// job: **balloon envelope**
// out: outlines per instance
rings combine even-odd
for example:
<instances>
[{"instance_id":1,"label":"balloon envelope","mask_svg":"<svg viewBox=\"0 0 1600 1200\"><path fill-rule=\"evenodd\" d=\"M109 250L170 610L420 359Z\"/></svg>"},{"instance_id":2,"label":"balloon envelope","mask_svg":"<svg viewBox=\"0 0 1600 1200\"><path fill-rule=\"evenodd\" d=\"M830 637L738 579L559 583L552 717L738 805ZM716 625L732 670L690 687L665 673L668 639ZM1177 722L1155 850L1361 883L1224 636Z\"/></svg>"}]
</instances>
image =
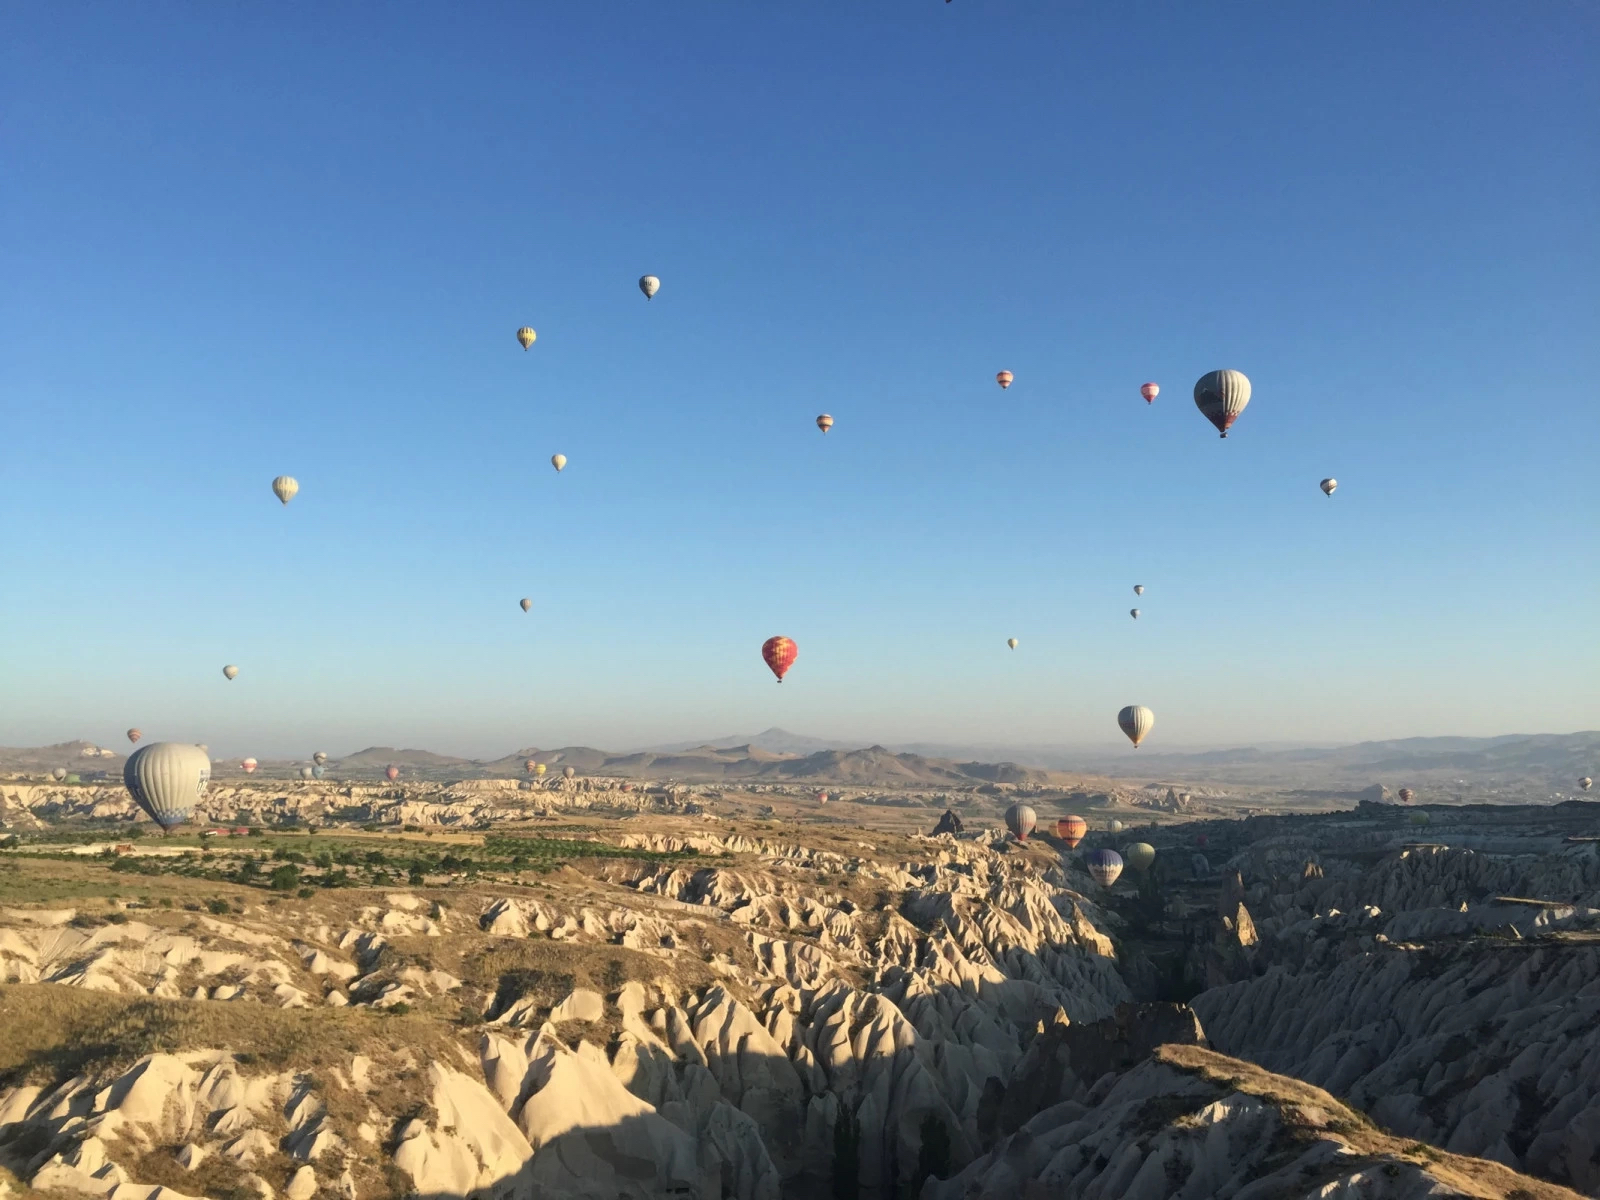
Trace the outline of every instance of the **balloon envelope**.
<instances>
[{"instance_id":1,"label":"balloon envelope","mask_svg":"<svg viewBox=\"0 0 1600 1200\"><path fill-rule=\"evenodd\" d=\"M316 779L320 779L324 778L326 773L325 768L319 765L311 768L311 774Z\"/></svg>"},{"instance_id":2,"label":"balloon envelope","mask_svg":"<svg viewBox=\"0 0 1600 1200\"><path fill-rule=\"evenodd\" d=\"M239 667L230 664L226 666L221 670L227 680L233 680L239 673Z\"/></svg>"},{"instance_id":3,"label":"balloon envelope","mask_svg":"<svg viewBox=\"0 0 1600 1200\"><path fill-rule=\"evenodd\" d=\"M1131 705L1123 708L1118 714L1117 721L1120 728L1133 744L1137 748L1153 727L1154 721L1153 711L1143 705Z\"/></svg>"},{"instance_id":4,"label":"balloon envelope","mask_svg":"<svg viewBox=\"0 0 1600 1200\"><path fill-rule=\"evenodd\" d=\"M1075 849L1087 832L1087 822L1083 817L1076 815L1070 815L1057 821L1057 833L1059 838L1066 843L1069 849Z\"/></svg>"},{"instance_id":5,"label":"balloon envelope","mask_svg":"<svg viewBox=\"0 0 1600 1200\"><path fill-rule=\"evenodd\" d=\"M126 735L130 743L136 743L142 738L142 731L137 728L131 728L127 731Z\"/></svg>"},{"instance_id":6,"label":"balloon envelope","mask_svg":"<svg viewBox=\"0 0 1600 1200\"><path fill-rule=\"evenodd\" d=\"M1124 865L1122 857L1115 850L1105 849L1095 849L1084 856L1084 864L1094 879L1104 887L1110 888L1120 876Z\"/></svg>"},{"instance_id":7,"label":"balloon envelope","mask_svg":"<svg viewBox=\"0 0 1600 1200\"><path fill-rule=\"evenodd\" d=\"M531 327L523 327L518 330L516 335L517 339L525 351L536 341L537 334Z\"/></svg>"},{"instance_id":8,"label":"balloon envelope","mask_svg":"<svg viewBox=\"0 0 1600 1200\"><path fill-rule=\"evenodd\" d=\"M1108 830L1113 833L1119 833L1123 831L1124 825L1120 820L1114 819L1108 824Z\"/></svg>"},{"instance_id":9,"label":"balloon envelope","mask_svg":"<svg viewBox=\"0 0 1600 1200\"><path fill-rule=\"evenodd\" d=\"M52 770L51 777L58 782L64 780L68 773L65 768L57 767Z\"/></svg>"},{"instance_id":10,"label":"balloon envelope","mask_svg":"<svg viewBox=\"0 0 1600 1200\"><path fill-rule=\"evenodd\" d=\"M775 636L768 639L762 646L762 657L777 678L778 682L782 682L787 670L791 667L797 656L798 650L796 643L787 637Z\"/></svg>"},{"instance_id":11,"label":"balloon envelope","mask_svg":"<svg viewBox=\"0 0 1600 1200\"><path fill-rule=\"evenodd\" d=\"M1002 389L1007 389L1012 384L1014 377L1012 372L1008 370L1003 370L997 373L996 380L999 385Z\"/></svg>"},{"instance_id":12,"label":"balloon envelope","mask_svg":"<svg viewBox=\"0 0 1600 1200\"><path fill-rule=\"evenodd\" d=\"M258 766L257 760L252 757L243 760L240 765L242 769L245 773L251 773L255 772Z\"/></svg>"},{"instance_id":13,"label":"balloon envelope","mask_svg":"<svg viewBox=\"0 0 1600 1200\"><path fill-rule=\"evenodd\" d=\"M1331 477L1323 479L1319 485L1324 494L1329 496L1333 495L1337 487L1337 480Z\"/></svg>"},{"instance_id":14,"label":"balloon envelope","mask_svg":"<svg viewBox=\"0 0 1600 1200\"><path fill-rule=\"evenodd\" d=\"M557 453L552 456L551 463L558 472L562 471L568 460L564 454Z\"/></svg>"},{"instance_id":15,"label":"balloon envelope","mask_svg":"<svg viewBox=\"0 0 1600 1200\"><path fill-rule=\"evenodd\" d=\"M1578 780L1578 785L1581 790L1588 791L1592 786L1593 780L1589 777L1583 777Z\"/></svg>"},{"instance_id":16,"label":"balloon envelope","mask_svg":"<svg viewBox=\"0 0 1600 1200\"><path fill-rule=\"evenodd\" d=\"M816 419L816 423L820 430L825 434L830 430L834 423L833 418L828 414L821 414Z\"/></svg>"},{"instance_id":17,"label":"balloon envelope","mask_svg":"<svg viewBox=\"0 0 1600 1200\"><path fill-rule=\"evenodd\" d=\"M652 275L644 275L639 281L639 287L647 300L651 299L659 291L660 283L658 278Z\"/></svg>"},{"instance_id":18,"label":"balloon envelope","mask_svg":"<svg viewBox=\"0 0 1600 1200\"><path fill-rule=\"evenodd\" d=\"M1125 847L1123 853L1127 865L1142 873L1147 870L1154 862L1156 855L1155 849L1147 843L1138 842Z\"/></svg>"},{"instance_id":19,"label":"balloon envelope","mask_svg":"<svg viewBox=\"0 0 1600 1200\"><path fill-rule=\"evenodd\" d=\"M195 745L169 742L147 744L130 755L124 767L124 782L136 804L165 831L187 820L194 806L202 798L211 773L211 764L205 752Z\"/></svg>"},{"instance_id":20,"label":"balloon envelope","mask_svg":"<svg viewBox=\"0 0 1600 1200\"><path fill-rule=\"evenodd\" d=\"M534 768L534 774L537 776L543 776L547 770L546 764L542 763L537 763Z\"/></svg>"},{"instance_id":21,"label":"balloon envelope","mask_svg":"<svg viewBox=\"0 0 1600 1200\"><path fill-rule=\"evenodd\" d=\"M1405 788L1401 788L1398 793L1398 798L1403 803L1409 803L1412 799L1414 795L1413 789Z\"/></svg>"},{"instance_id":22,"label":"balloon envelope","mask_svg":"<svg viewBox=\"0 0 1600 1200\"><path fill-rule=\"evenodd\" d=\"M530 758L525 761L524 766L525 772L530 773L534 773L539 764L537 764L536 760Z\"/></svg>"},{"instance_id":23,"label":"balloon envelope","mask_svg":"<svg viewBox=\"0 0 1600 1200\"><path fill-rule=\"evenodd\" d=\"M1410 819L1413 824L1422 825L1430 823L1431 817L1428 812L1424 810L1415 812L1410 815Z\"/></svg>"},{"instance_id":24,"label":"balloon envelope","mask_svg":"<svg viewBox=\"0 0 1600 1200\"><path fill-rule=\"evenodd\" d=\"M328 756L326 752L318 751L313 754L313 762L317 765L322 765L326 763Z\"/></svg>"},{"instance_id":25,"label":"balloon envelope","mask_svg":"<svg viewBox=\"0 0 1600 1200\"><path fill-rule=\"evenodd\" d=\"M313 778L314 769L309 766L304 766L299 769L298 774L302 780L309 780Z\"/></svg>"},{"instance_id":26,"label":"balloon envelope","mask_svg":"<svg viewBox=\"0 0 1600 1200\"><path fill-rule=\"evenodd\" d=\"M1018 639L1014 638L1008 638L1007 644L1010 649L1014 650L1019 645Z\"/></svg>"},{"instance_id":27,"label":"balloon envelope","mask_svg":"<svg viewBox=\"0 0 1600 1200\"><path fill-rule=\"evenodd\" d=\"M1157 396L1160 390L1159 385L1153 382L1148 382L1140 387L1140 394L1146 399L1147 403L1151 403Z\"/></svg>"},{"instance_id":28,"label":"balloon envelope","mask_svg":"<svg viewBox=\"0 0 1600 1200\"><path fill-rule=\"evenodd\" d=\"M1194 389L1195 403L1204 416L1219 430L1221 437L1226 438L1231 427L1251 399L1251 383L1244 374L1236 370L1226 369L1209 372L1198 380Z\"/></svg>"},{"instance_id":29,"label":"balloon envelope","mask_svg":"<svg viewBox=\"0 0 1600 1200\"><path fill-rule=\"evenodd\" d=\"M1004 817L1007 828L1019 842L1025 842L1036 826L1037 818L1034 809L1027 805L1013 804L1006 811Z\"/></svg>"},{"instance_id":30,"label":"balloon envelope","mask_svg":"<svg viewBox=\"0 0 1600 1200\"><path fill-rule=\"evenodd\" d=\"M1144 594L1145 588L1143 584L1136 584L1133 588L1136 595L1140 595Z\"/></svg>"},{"instance_id":31,"label":"balloon envelope","mask_svg":"<svg viewBox=\"0 0 1600 1200\"><path fill-rule=\"evenodd\" d=\"M400 771L398 767L390 765L385 768L385 777L391 782L395 780L399 777Z\"/></svg>"},{"instance_id":32,"label":"balloon envelope","mask_svg":"<svg viewBox=\"0 0 1600 1200\"><path fill-rule=\"evenodd\" d=\"M530 611L532 606L531 598L522 598L519 603L521 608L525 613Z\"/></svg>"},{"instance_id":33,"label":"balloon envelope","mask_svg":"<svg viewBox=\"0 0 1600 1200\"><path fill-rule=\"evenodd\" d=\"M285 475L274 478L271 488L282 504L287 505L292 498L298 493L299 486L295 478Z\"/></svg>"},{"instance_id":34,"label":"balloon envelope","mask_svg":"<svg viewBox=\"0 0 1600 1200\"><path fill-rule=\"evenodd\" d=\"M1137 608L1133 608L1129 610L1132 618L1136 620L1140 617L1141 610Z\"/></svg>"},{"instance_id":35,"label":"balloon envelope","mask_svg":"<svg viewBox=\"0 0 1600 1200\"><path fill-rule=\"evenodd\" d=\"M574 767L568 766L563 769L563 777L569 780L574 778L577 772Z\"/></svg>"}]
</instances>

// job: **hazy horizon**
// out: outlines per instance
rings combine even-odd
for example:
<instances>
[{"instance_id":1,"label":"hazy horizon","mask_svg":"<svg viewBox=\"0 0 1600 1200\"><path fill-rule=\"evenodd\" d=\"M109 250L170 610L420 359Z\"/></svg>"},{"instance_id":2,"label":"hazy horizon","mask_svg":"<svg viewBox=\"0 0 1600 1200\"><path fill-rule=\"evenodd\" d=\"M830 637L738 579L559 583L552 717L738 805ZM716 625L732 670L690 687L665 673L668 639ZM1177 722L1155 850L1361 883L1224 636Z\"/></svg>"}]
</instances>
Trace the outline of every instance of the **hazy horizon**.
<instances>
[{"instance_id":1,"label":"hazy horizon","mask_svg":"<svg viewBox=\"0 0 1600 1200\"><path fill-rule=\"evenodd\" d=\"M12 9L3 42L11 174L0 208L10 238L0 365L8 507L0 528L0 744L39 745L79 736L121 748L125 728L261 757L382 744L489 758L525 745L646 746L769 726L863 742L1126 748L1114 718L1130 702L1157 714L1145 751L1600 727L1599 478L1600 237L1590 212L1600 165L1589 127L1600 104L1597 9L1403 3L1377 10L1020 8L938 1L872 11L830 2L800 10L391 5L380 23L353 9ZM1224 366L1250 375L1254 398L1225 442L1194 409L1195 378ZM773 633L795 638L800 657L779 688L758 653ZM284 472L302 488L286 508L268 488Z\"/></svg>"}]
</instances>

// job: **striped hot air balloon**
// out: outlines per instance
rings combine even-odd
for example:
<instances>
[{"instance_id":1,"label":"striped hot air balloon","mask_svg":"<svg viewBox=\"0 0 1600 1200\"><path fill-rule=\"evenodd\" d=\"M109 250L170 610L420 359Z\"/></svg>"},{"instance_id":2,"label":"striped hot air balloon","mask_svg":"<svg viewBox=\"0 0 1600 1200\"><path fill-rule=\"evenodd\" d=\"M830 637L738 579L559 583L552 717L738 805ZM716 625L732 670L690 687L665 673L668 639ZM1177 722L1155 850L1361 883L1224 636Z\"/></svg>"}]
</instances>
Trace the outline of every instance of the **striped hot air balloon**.
<instances>
[{"instance_id":1,"label":"striped hot air balloon","mask_svg":"<svg viewBox=\"0 0 1600 1200\"><path fill-rule=\"evenodd\" d=\"M516 336L518 341L526 352L536 340L537 334L531 327L522 327L517 332Z\"/></svg>"},{"instance_id":2,"label":"striped hot air balloon","mask_svg":"<svg viewBox=\"0 0 1600 1200\"><path fill-rule=\"evenodd\" d=\"M1201 413L1218 429L1221 437L1226 438L1232 425L1247 405L1251 397L1251 383L1242 372L1230 369L1211 371L1200 378L1194 386L1194 400Z\"/></svg>"},{"instance_id":3,"label":"striped hot air balloon","mask_svg":"<svg viewBox=\"0 0 1600 1200\"><path fill-rule=\"evenodd\" d=\"M1004 818L1008 829L1018 842L1025 842L1036 826L1037 818L1035 811L1031 806L1020 804L1013 804L1006 810Z\"/></svg>"},{"instance_id":4,"label":"striped hot air balloon","mask_svg":"<svg viewBox=\"0 0 1600 1200\"><path fill-rule=\"evenodd\" d=\"M1125 847L1124 855L1127 865L1143 874L1154 862L1156 855L1156 851L1149 843L1137 842Z\"/></svg>"},{"instance_id":5,"label":"striped hot air balloon","mask_svg":"<svg viewBox=\"0 0 1600 1200\"><path fill-rule=\"evenodd\" d=\"M639 287L648 302L660 290L660 280L652 275L645 275L639 279Z\"/></svg>"},{"instance_id":6,"label":"striped hot air balloon","mask_svg":"<svg viewBox=\"0 0 1600 1200\"><path fill-rule=\"evenodd\" d=\"M142 731L137 728L131 728L127 730L126 735L130 743L137 743L142 737Z\"/></svg>"},{"instance_id":7,"label":"striped hot air balloon","mask_svg":"<svg viewBox=\"0 0 1600 1200\"><path fill-rule=\"evenodd\" d=\"M299 490L299 485L293 477L283 475L275 478L272 482L272 490L283 505L287 505L292 500Z\"/></svg>"},{"instance_id":8,"label":"striped hot air balloon","mask_svg":"<svg viewBox=\"0 0 1600 1200\"><path fill-rule=\"evenodd\" d=\"M1109 889L1121 875L1124 866L1123 859L1116 851L1102 848L1091 851L1084 856L1084 863L1093 878L1104 887Z\"/></svg>"},{"instance_id":9,"label":"striped hot air balloon","mask_svg":"<svg viewBox=\"0 0 1600 1200\"><path fill-rule=\"evenodd\" d=\"M1143 705L1131 705L1123 708L1117 716L1117 722L1120 728L1137 749L1153 727L1154 721L1153 711Z\"/></svg>"},{"instance_id":10,"label":"striped hot air balloon","mask_svg":"<svg viewBox=\"0 0 1600 1200\"><path fill-rule=\"evenodd\" d=\"M1140 393L1147 403L1152 403L1159 393L1160 389L1158 384L1154 382L1147 382L1141 386Z\"/></svg>"},{"instance_id":11,"label":"striped hot air balloon","mask_svg":"<svg viewBox=\"0 0 1600 1200\"><path fill-rule=\"evenodd\" d=\"M1324 494L1331 497L1337 488L1337 480L1330 477L1322 480L1319 485Z\"/></svg>"},{"instance_id":12,"label":"striped hot air balloon","mask_svg":"<svg viewBox=\"0 0 1600 1200\"><path fill-rule=\"evenodd\" d=\"M525 761L524 767L526 773L534 773L539 764L534 759L530 758Z\"/></svg>"},{"instance_id":13,"label":"striped hot air balloon","mask_svg":"<svg viewBox=\"0 0 1600 1200\"><path fill-rule=\"evenodd\" d=\"M761 652L764 660L776 677L780 684L783 680L785 675L797 657L798 651L797 645L793 640L783 636L775 636L770 638L763 644Z\"/></svg>"},{"instance_id":14,"label":"striped hot air balloon","mask_svg":"<svg viewBox=\"0 0 1600 1200\"><path fill-rule=\"evenodd\" d=\"M166 832L187 820L194 806L203 795L211 773L211 765L207 754L198 745L157 741L131 753L124 766L124 783L136 803Z\"/></svg>"},{"instance_id":15,"label":"striped hot air balloon","mask_svg":"<svg viewBox=\"0 0 1600 1200\"><path fill-rule=\"evenodd\" d=\"M1087 833L1087 822L1083 817L1076 815L1070 815L1057 821L1057 835L1066 844L1069 849L1075 849Z\"/></svg>"},{"instance_id":16,"label":"striped hot air balloon","mask_svg":"<svg viewBox=\"0 0 1600 1200\"><path fill-rule=\"evenodd\" d=\"M1014 377L1013 373L1008 370L1002 370L996 374L996 381L1002 389L1008 389L1012 384Z\"/></svg>"},{"instance_id":17,"label":"striped hot air balloon","mask_svg":"<svg viewBox=\"0 0 1600 1200\"><path fill-rule=\"evenodd\" d=\"M816 423L819 429L826 435L834 424L834 419L828 414L821 414L816 419Z\"/></svg>"}]
</instances>

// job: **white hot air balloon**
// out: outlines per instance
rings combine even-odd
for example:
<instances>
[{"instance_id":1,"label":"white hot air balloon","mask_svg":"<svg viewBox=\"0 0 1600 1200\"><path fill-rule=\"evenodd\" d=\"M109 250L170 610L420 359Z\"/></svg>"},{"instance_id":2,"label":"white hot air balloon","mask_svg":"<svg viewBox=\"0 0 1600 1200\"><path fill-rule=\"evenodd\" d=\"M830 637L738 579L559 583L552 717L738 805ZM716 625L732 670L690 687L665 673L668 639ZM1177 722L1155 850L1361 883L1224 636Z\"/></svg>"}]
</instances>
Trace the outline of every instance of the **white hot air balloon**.
<instances>
[{"instance_id":1,"label":"white hot air balloon","mask_svg":"<svg viewBox=\"0 0 1600 1200\"><path fill-rule=\"evenodd\" d=\"M243 771L248 774L253 773L257 770L259 764L254 757L247 757L240 764Z\"/></svg>"},{"instance_id":2,"label":"white hot air balloon","mask_svg":"<svg viewBox=\"0 0 1600 1200\"><path fill-rule=\"evenodd\" d=\"M1031 806L1020 804L1012 804L1006 811L1004 815L1006 826L1017 841L1024 843L1037 825L1037 815Z\"/></svg>"},{"instance_id":3,"label":"white hot air balloon","mask_svg":"<svg viewBox=\"0 0 1600 1200\"><path fill-rule=\"evenodd\" d=\"M1130 611L1130 616L1136 620L1140 617L1141 610L1138 608L1132 608Z\"/></svg>"},{"instance_id":4,"label":"white hot air balloon","mask_svg":"<svg viewBox=\"0 0 1600 1200\"><path fill-rule=\"evenodd\" d=\"M1117 717L1118 726L1137 748L1153 728L1154 716L1150 709L1141 705L1129 705L1120 710Z\"/></svg>"},{"instance_id":5,"label":"white hot air balloon","mask_svg":"<svg viewBox=\"0 0 1600 1200\"><path fill-rule=\"evenodd\" d=\"M136 803L166 832L187 820L194 806L203 795L211 773L211 765L207 754L197 745L167 742L147 744L129 756L124 766L124 782Z\"/></svg>"},{"instance_id":6,"label":"white hot air balloon","mask_svg":"<svg viewBox=\"0 0 1600 1200\"><path fill-rule=\"evenodd\" d=\"M522 598L519 603L522 611L526 613L530 611L533 605L531 598Z\"/></svg>"},{"instance_id":7,"label":"white hot air balloon","mask_svg":"<svg viewBox=\"0 0 1600 1200\"><path fill-rule=\"evenodd\" d=\"M652 275L646 275L640 278L638 286L648 302L660 290L660 280Z\"/></svg>"},{"instance_id":8,"label":"white hot air balloon","mask_svg":"<svg viewBox=\"0 0 1600 1200\"><path fill-rule=\"evenodd\" d=\"M234 665L230 664L223 667L222 672L227 680L233 680L239 675L239 668Z\"/></svg>"},{"instance_id":9,"label":"white hot air balloon","mask_svg":"<svg viewBox=\"0 0 1600 1200\"><path fill-rule=\"evenodd\" d=\"M1144 594L1145 588L1143 584L1136 584L1133 588L1135 594L1140 595Z\"/></svg>"},{"instance_id":10,"label":"white hot air balloon","mask_svg":"<svg viewBox=\"0 0 1600 1200\"><path fill-rule=\"evenodd\" d=\"M536 340L537 336L535 331L529 327L522 327L517 332L516 336L518 341L526 352Z\"/></svg>"},{"instance_id":11,"label":"white hot air balloon","mask_svg":"<svg viewBox=\"0 0 1600 1200\"><path fill-rule=\"evenodd\" d=\"M314 774L313 768L309 766L304 766L299 769L299 777L303 780L309 780L313 778Z\"/></svg>"},{"instance_id":12,"label":"white hot air balloon","mask_svg":"<svg viewBox=\"0 0 1600 1200\"><path fill-rule=\"evenodd\" d=\"M1337 480L1330 477L1322 480L1319 486L1324 494L1331 497L1337 488Z\"/></svg>"},{"instance_id":13,"label":"white hot air balloon","mask_svg":"<svg viewBox=\"0 0 1600 1200\"><path fill-rule=\"evenodd\" d=\"M1010 649L1015 650L1019 643L1017 638L1013 637L1008 639L1007 644Z\"/></svg>"},{"instance_id":14,"label":"white hot air balloon","mask_svg":"<svg viewBox=\"0 0 1600 1200\"><path fill-rule=\"evenodd\" d=\"M298 483L293 477L282 475L275 478L272 482L272 490L283 505L287 505L300 489Z\"/></svg>"},{"instance_id":15,"label":"white hot air balloon","mask_svg":"<svg viewBox=\"0 0 1600 1200\"><path fill-rule=\"evenodd\" d=\"M326 752L318 751L313 754L313 762L319 766L323 765L328 761L328 756Z\"/></svg>"},{"instance_id":16,"label":"white hot air balloon","mask_svg":"<svg viewBox=\"0 0 1600 1200\"><path fill-rule=\"evenodd\" d=\"M1583 777L1578 780L1578 785L1580 790L1587 791L1591 789L1593 782L1592 777Z\"/></svg>"},{"instance_id":17,"label":"white hot air balloon","mask_svg":"<svg viewBox=\"0 0 1600 1200\"><path fill-rule=\"evenodd\" d=\"M557 453L551 457L551 462L555 470L558 472L562 471L567 463L567 457L563 454Z\"/></svg>"},{"instance_id":18,"label":"white hot air balloon","mask_svg":"<svg viewBox=\"0 0 1600 1200\"><path fill-rule=\"evenodd\" d=\"M1209 372L1198 380L1194 389L1194 400L1200 411L1218 430L1222 438L1228 437L1230 428L1247 405L1251 397L1251 383L1242 372L1226 369Z\"/></svg>"}]
</instances>

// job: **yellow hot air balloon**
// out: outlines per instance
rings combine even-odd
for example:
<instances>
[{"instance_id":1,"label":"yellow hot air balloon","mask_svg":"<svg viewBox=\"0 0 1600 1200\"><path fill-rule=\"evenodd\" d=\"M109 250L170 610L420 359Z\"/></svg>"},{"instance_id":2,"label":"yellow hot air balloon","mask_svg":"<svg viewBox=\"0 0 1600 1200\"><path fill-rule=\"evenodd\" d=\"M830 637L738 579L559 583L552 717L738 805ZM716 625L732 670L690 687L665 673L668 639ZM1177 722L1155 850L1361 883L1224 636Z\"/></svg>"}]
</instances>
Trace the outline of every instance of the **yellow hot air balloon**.
<instances>
[{"instance_id":1,"label":"yellow hot air balloon","mask_svg":"<svg viewBox=\"0 0 1600 1200\"><path fill-rule=\"evenodd\" d=\"M1142 873L1152 865L1156 857L1156 850L1148 843L1137 842L1126 847L1122 852L1127 865Z\"/></svg>"},{"instance_id":2,"label":"yellow hot air balloon","mask_svg":"<svg viewBox=\"0 0 1600 1200\"><path fill-rule=\"evenodd\" d=\"M537 334L531 327L523 327L518 330L516 335L517 339L526 352L536 340Z\"/></svg>"},{"instance_id":3,"label":"yellow hot air balloon","mask_svg":"<svg viewBox=\"0 0 1600 1200\"><path fill-rule=\"evenodd\" d=\"M1015 650L1019 643L1017 638L1013 637L1007 640L1007 644L1010 649Z\"/></svg>"},{"instance_id":4,"label":"yellow hot air balloon","mask_svg":"<svg viewBox=\"0 0 1600 1200\"><path fill-rule=\"evenodd\" d=\"M534 770L534 775L543 777L547 770L547 765L544 763L536 763Z\"/></svg>"},{"instance_id":5,"label":"yellow hot air balloon","mask_svg":"<svg viewBox=\"0 0 1600 1200\"><path fill-rule=\"evenodd\" d=\"M284 475L275 478L272 483L272 490L283 505L287 505L292 498L296 495L299 489L298 482L292 477Z\"/></svg>"},{"instance_id":6,"label":"yellow hot air balloon","mask_svg":"<svg viewBox=\"0 0 1600 1200\"><path fill-rule=\"evenodd\" d=\"M644 275L639 281L639 287L648 302L660 289L660 280L652 275Z\"/></svg>"},{"instance_id":7,"label":"yellow hot air balloon","mask_svg":"<svg viewBox=\"0 0 1600 1200\"><path fill-rule=\"evenodd\" d=\"M564 454L558 453L552 456L551 461L554 468L559 472L563 470L568 460Z\"/></svg>"},{"instance_id":8,"label":"yellow hot air balloon","mask_svg":"<svg viewBox=\"0 0 1600 1200\"><path fill-rule=\"evenodd\" d=\"M834 424L834 419L829 414L821 414L816 419L816 423L820 430L826 435Z\"/></svg>"}]
</instances>

